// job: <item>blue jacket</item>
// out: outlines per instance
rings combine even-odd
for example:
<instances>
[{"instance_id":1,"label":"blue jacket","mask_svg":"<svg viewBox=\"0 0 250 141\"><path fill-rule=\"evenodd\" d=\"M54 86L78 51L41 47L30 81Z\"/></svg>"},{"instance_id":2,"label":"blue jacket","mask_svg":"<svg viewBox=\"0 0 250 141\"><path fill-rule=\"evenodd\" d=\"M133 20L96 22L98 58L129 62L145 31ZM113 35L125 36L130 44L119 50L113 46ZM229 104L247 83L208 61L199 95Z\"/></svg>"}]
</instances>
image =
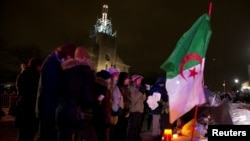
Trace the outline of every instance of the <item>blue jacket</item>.
<instances>
[{"instance_id":1,"label":"blue jacket","mask_svg":"<svg viewBox=\"0 0 250 141\"><path fill-rule=\"evenodd\" d=\"M162 101L167 102L168 100L167 89L166 91L165 84L165 78L163 77L158 77L156 81L155 85L152 86L149 93L149 97L151 94L152 96L154 92L157 92L161 94L161 99L158 103L159 105L156 109L152 110L150 108L150 114L161 114L162 108L163 105L162 105L160 101ZM158 84L164 84L164 86L162 87Z\"/></svg>"},{"instance_id":2,"label":"blue jacket","mask_svg":"<svg viewBox=\"0 0 250 141\"><path fill-rule=\"evenodd\" d=\"M39 117L41 120L54 121L55 119L55 113L56 107L58 103L58 96L60 92L61 80L61 72L62 74L61 64L57 57L55 53L54 52L47 56L42 65L42 69L41 73L40 78L38 89L36 107L36 113Z\"/></svg>"}]
</instances>

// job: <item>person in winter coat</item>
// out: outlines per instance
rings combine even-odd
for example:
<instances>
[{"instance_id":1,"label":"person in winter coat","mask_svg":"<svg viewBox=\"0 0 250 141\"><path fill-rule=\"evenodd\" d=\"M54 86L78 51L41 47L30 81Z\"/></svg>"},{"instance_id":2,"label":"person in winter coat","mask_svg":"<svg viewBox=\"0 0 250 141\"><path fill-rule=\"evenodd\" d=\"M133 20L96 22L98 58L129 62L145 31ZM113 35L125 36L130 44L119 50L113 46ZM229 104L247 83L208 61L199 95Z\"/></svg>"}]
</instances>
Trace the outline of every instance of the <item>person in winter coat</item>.
<instances>
[{"instance_id":1,"label":"person in winter coat","mask_svg":"<svg viewBox=\"0 0 250 141\"><path fill-rule=\"evenodd\" d=\"M58 96L61 92L62 88L61 83L62 74L61 63L68 57L73 57L76 46L72 44L63 44L55 49L53 52L46 57L42 64L42 68L39 83L37 95L36 108L36 114L39 119L39 128L38 141L56 141L57 135L55 117L55 113L58 102Z\"/></svg>"},{"instance_id":2,"label":"person in winter coat","mask_svg":"<svg viewBox=\"0 0 250 141\"><path fill-rule=\"evenodd\" d=\"M116 86L119 76L120 71L116 68L114 67L110 67L106 70L112 75L111 80L111 85L109 89L110 89L110 90L112 94L115 86Z\"/></svg>"},{"instance_id":3,"label":"person in winter coat","mask_svg":"<svg viewBox=\"0 0 250 141\"><path fill-rule=\"evenodd\" d=\"M88 54L86 49L82 47L77 47L75 53L75 58L68 58L61 64L62 68L62 88L61 86L62 91L59 95L59 102L56 109L56 120L57 130L58 136L57 141L70 141L74 140L97 141L97 138L92 121L93 112L93 108L95 100L94 91L94 85L95 77L93 65L91 60ZM84 116L79 117L78 113Z\"/></svg>"},{"instance_id":4,"label":"person in winter coat","mask_svg":"<svg viewBox=\"0 0 250 141\"><path fill-rule=\"evenodd\" d=\"M157 102L159 106L152 110L151 108L150 110L150 114L152 114L152 135L155 140L160 140L162 135L162 127L160 123L162 122L161 119L162 113L165 112L165 109L163 109L165 103L169 101L168 100L167 89L166 91L165 84L166 80L165 78L160 76L160 77L157 78L156 82L151 88L149 94L149 96L154 94L155 93L161 94L160 95L160 100Z\"/></svg>"},{"instance_id":5,"label":"person in winter coat","mask_svg":"<svg viewBox=\"0 0 250 141\"><path fill-rule=\"evenodd\" d=\"M129 100L130 98L130 114L128 123L127 136L127 141L136 141L140 140L140 129L141 125L142 115L144 111L144 101L146 100L146 96L145 91L146 90L145 85L141 85L143 77L141 75L135 74L133 75L132 76L132 84L129 88L130 92Z\"/></svg>"},{"instance_id":6,"label":"person in winter coat","mask_svg":"<svg viewBox=\"0 0 250 141\"><path fill-rule=\"evenodd\" d=\"M113 99L112 108L112 114L118 116L118 121L116 125L115 124L115 129L114 138L112 138L112 141L125 141L126 139L127 134L127 130L129 114L130 103L129 100L129 87L131 79L130 78L129 74L126 72L120 72L119 76L118 81L115 87L112 95Z\"/></svg>"},{"instance_id":7,"label":"person in winter coat","mask_svg":"<svg viewBox=\"0 0 250 141\"><path fill-rule=\"evenodd\" d=\"M111 84L111 75L108 71L104 70L102 70L96 73L95 86L95 93L96 99L93 111L94 115L93 116L93 120L95 128L97 133L98 139L100 141L110 141L110 120L112 108L112 96L110 92L109 88Z\"/></svg>"},{"instance_id":8,"label":"person in winter coat","mask_svg":"<svg viewBox=\"0 0 250 141\"><path fill-rule=\"evenodd\" d=\"M120 71L116 68L113 66L111 67L110 67L106 70L112 75L111 80L111 84L109 88L109 90L112 96L115 87L117 83L119 77ZM118 121L118 116L116 115L111 115L110 118L110 140L112 140L112 139L115 135L114 136L115 132L115 128ZM111 97L111 105L114 101L113 100L113 97Z\"/></svg>"},{"instance_id":9,"label":"person in winter coat","mask_svg":"<svg viewBox=\"0 0 250 141\"><path fill-rule=\"evenodd\" d=\"M36 97L39 79L40 76L41 66L42 61L39 58L33 57L29 60L28 64L27 69L26 69L18 75L16 83L18 95L18 105L20 110L17 114L14 123L14 127L18 128L18 132L17 141L33 141L38 127L38 121L35 114L36 101Z\"/></svg>"}]
</instances>

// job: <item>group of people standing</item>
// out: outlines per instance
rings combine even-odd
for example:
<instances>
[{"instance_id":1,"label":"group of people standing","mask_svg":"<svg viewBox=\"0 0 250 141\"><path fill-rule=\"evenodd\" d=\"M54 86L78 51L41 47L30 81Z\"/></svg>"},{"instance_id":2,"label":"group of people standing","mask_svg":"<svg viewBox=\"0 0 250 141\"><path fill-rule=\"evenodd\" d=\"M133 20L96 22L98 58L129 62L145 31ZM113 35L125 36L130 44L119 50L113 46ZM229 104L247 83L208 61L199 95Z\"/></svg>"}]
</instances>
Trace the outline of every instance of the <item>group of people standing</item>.
<instances>
[{"instance_id":1,"label":"group of people standing","mask_svg":"<svg viewBox=\"0 0 250 141\"><path fill-rule=\"evenodd\" d=\"M77 46L72 44L65 44L58 47L42 61L34 57L30 59L26 69L19 74L17 78L17 86L19 102L22 107L20 113L16 116L15 125L18 129L18 136L17 141L33 141L37 132L38 134L38 141L129 141L138 141L140 138L141 122L145 104L147 98L145 85L142 82L143 76L137 74L131 75L127 72L121 72L114 67L96 72L86 48ZM159 108L150 112L153 116L153 136L159 136L162 131L160 126L166 124L159 115L164 115L163 108L168 101L168 97L165 88L165 78L160 78L152 88L150 94L156 91L162 94Z\"/></svg>"}]
</instances>

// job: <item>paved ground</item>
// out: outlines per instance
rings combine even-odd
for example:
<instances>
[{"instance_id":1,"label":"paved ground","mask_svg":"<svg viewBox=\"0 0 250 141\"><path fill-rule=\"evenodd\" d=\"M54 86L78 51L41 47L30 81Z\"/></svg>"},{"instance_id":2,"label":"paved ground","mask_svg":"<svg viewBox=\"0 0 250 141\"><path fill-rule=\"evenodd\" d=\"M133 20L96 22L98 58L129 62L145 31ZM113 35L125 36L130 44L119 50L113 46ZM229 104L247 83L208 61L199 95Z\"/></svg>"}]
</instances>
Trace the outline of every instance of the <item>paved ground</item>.
<instances>
[{"instance_id":1,"label":"paved ground","mask_svg":"<svg viewBox=\"0 0 250 141\"><path fill-rule=\"evenodd\" d=\"M8 116L0 117L0 141L16 141L17 131L17 129L15 128L13 128L13 122L14 118L12 116L6 115ZM4 109L4 111L7 115L7 109Z\"/></svg>"},{"instance_id":2,"label":"paved ground","mask_svg":"<svg viewBox=\"0 0 250 141\"><path fill-rule=\"evenodd\" d=\"M16 141L17 133L17 129L15 128L13 128L13 123L14 117L7 115L7 113L8 109L4 109L4 111L6 114L6 116L2 117L0 117L0 141ZM141 134L142 141L153 141L151 134L151 129L149 130L147 130L147 123L145 119L144 122ZM172 139L172 141L190 141L192 140L188 137L180 136L176 139ZM191 141L208 141L206 140L194 139ZM147 116L144 118L147 119Z\"/></svg>"},{"instance_id":3,"label":"paved ground","mask_svg":"<svg viewBox=\"0 0 250 141\"><path fill-rule=\"evenodd\" d=\"M13 127L13 123L14 117L7 115L7 113L8 109L3 109L6 114L6 116L2 117L1 116L0 123L0 141L16 141L17 133L17 129ZM143 126L142 133L141 132L142 141L152 141L151 130L148 131L146 128L146 126ZM144 125L146 125L145 123Z\"/></svg>"}]
</instances>

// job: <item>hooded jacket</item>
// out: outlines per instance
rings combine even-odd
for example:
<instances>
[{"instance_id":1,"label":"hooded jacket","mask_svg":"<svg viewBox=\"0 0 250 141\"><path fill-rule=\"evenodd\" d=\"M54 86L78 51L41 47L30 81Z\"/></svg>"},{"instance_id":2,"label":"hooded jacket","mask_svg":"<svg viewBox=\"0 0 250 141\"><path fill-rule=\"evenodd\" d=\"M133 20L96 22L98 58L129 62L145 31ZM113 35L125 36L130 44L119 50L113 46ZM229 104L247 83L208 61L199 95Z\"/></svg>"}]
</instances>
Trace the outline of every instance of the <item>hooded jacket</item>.
<instances>
[{"instance_id":1,"label":"hooded jacket","mask_svg":"<svg viewBox=\"0 0 250 141\"><path fill-rule=\"evenodd\" d=\"M93 105L95 101L94 92L94 87L95 75L93 70L93 66L90 60L88 59L69 59L62 63L61 68L62 66L62 85L61 89L62 89L61 93L59 96L59 103L57 107L56 115L57 125L59 127L76 127L78 124L77 118L76 114L77 110L76 106L81 108L83 112L91 112Z\"/></svg>"},{"instance_id":2,"label":"hooded jacket","mask_svg":"<svg viewBox=\"0 0 250 141\"><path fill-rule=\"evenodd\" d=\"M151 87L149 95L153 95L154 92L157 92L161 94L161 99L158 103L159 105L156 109L152 110L150 110L150 113L153 114L161 114L163 105L162 105L161 101L167 102L168 100L167 89L166 91L165 85L166 79L163 77L158 77L156 81L155 85L154 85ZM164 84L163 88L162 86L161 88L159 84Z\"/></svg>"}]
</instances>

